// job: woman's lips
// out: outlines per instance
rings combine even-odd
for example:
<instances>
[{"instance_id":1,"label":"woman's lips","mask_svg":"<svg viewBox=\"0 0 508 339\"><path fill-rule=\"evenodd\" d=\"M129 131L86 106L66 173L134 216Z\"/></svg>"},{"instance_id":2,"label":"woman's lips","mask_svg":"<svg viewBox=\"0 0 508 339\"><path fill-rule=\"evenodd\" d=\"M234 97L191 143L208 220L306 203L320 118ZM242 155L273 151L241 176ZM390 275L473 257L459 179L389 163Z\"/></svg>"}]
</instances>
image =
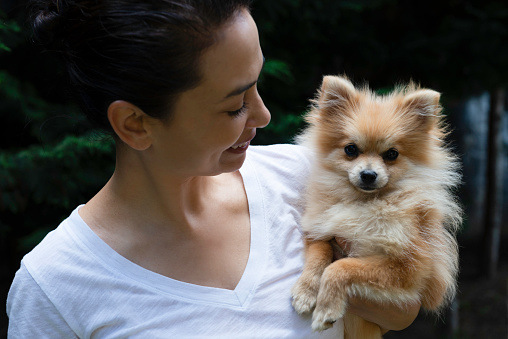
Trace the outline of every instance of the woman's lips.
<instances>
[{"instance_id":1,"label":"woman's lips","mask_svg":"<svg viewBox=\"0 0 508 339\"><path fill-rule=\"evenodd\" d=\"M252 136L247 141L234 145L228 149L226 150L233 153L244 153L248 148L252 139L255 137L255 131Z\"/></svg>"},{"instance_id":2,"label":"woman's lips","mask_svg":"<svg viewBox=\"0 0 508 339\"><path fill-rule=\"evenodd\" d=\"M250 143L250 140L241 144L235 145L226 150L229 152L239 154L243 153L247 150Z\"/></svg>"},{"instance_id":3,"label":"woman's lips","mask_svg":"<svg viewBox=\"0 0 508 339\"><path fill-rule=\"evenodd\" d=\"M236 145L231 147L233 149L244 148L248 147L248 146L250 143L250 141L246 141L248 142L245 142L241 144Z\"/></svg>"}]
</instances>

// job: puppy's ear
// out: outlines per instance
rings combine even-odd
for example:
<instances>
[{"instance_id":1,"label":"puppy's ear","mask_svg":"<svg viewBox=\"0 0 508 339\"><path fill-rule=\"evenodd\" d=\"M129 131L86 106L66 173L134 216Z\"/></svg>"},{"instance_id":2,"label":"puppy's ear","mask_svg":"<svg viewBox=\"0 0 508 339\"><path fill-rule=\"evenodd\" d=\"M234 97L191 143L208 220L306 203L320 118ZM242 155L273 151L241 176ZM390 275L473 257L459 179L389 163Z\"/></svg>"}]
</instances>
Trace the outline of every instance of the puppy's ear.
<instances>
[{"instance_id":1,"label":"puppy's ear","mask_svg":"<svg viewBox=\"0 0 508 339\"><path fill-rule=\"evenodd\" d=\"M352 106L355 106L358 102L359 98L359 94L351 82L346 77L338 76L324 76L322 84L319 93L319 98L315 101L322 113L333 113L338 111L342 113L349 112Z\"/></svg>"},{"instance_id":2,"label":"puppy's ear","mask_svg":"<svg viewBox=\"0 0 508 339\"><path fill-rule=\"evenodd\" d=\"M420 89L405 96L402 103L402 108L410 117L414 124L418 127L428 130L439 121L442 108L439 103L440 97L440 93L427 89Z\"/></svg>"}]
</instances>

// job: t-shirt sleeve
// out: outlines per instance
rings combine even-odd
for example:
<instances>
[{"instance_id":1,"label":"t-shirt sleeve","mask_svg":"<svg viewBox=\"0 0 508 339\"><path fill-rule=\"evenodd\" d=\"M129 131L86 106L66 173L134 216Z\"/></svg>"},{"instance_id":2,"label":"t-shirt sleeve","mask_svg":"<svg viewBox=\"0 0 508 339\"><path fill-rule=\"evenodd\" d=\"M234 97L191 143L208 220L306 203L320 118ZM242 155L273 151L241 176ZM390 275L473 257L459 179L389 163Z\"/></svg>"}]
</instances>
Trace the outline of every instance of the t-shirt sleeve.
<instances>
[{"instance_id":1,"label":"t-shirt sleeve","mask_svg":"<svg viewBox=\"0 0 508 339\"><path fill-rule=\"evenodd\" d=\"M9 318L8 335L8 339L27 338L78 338L74 332L65 321L55 307L30 274L23 264L16 274L10 289L7 300L7 314Z\"/></svg>"}]
</instances>

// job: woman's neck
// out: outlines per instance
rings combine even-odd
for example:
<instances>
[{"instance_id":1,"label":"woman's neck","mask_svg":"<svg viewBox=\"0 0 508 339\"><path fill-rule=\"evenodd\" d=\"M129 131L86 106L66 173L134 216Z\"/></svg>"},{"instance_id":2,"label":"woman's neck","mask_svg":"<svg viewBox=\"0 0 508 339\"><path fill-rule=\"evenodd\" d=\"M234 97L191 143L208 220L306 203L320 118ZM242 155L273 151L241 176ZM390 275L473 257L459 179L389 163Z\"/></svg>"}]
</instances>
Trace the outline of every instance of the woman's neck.
<instances>
[{"instance_id":1,"label":"woman's neck","mask_svg":"<svg viewBox=\"0 0 508 339\"><path fill-rule=\"evenodd\" d=\"M100 238L121 255L144 268L175 279L199 285L233 289L241 278L248 259L250 244L250 223L247 198L240 172L227 173L211 177L192 177L184 178L168 175L156 175L145 167L135 163L122 163L102 190L79 211L82 218Z\"/></svg>"},{"instance_id":2,"label":"woman's neck","mask_svg":"<svg viewBox=\"0 0 508 339\"><path fill-rule=\"evenodd\" d=\"M215 199L218 194L223 195L225 180L231 180L231 176L238 176L240 173L227 173L216 176L206 176L186 177L173 174L169 171L164 171L154 166L147 166L143 158L135 153L127 154L121 153L117 158L116 168L112 177L100 192L93 198L89 202L81 214L85 216L87 211L94 211L88 215L93 219L92 224L98 224L98 220L109 220L108 216L115 220L122 220L121 224L125 227L134 227L149 224L154 227L181 232L191 231L196 226L196 220L200 219L200 215Z\"/></svg>"}]
</instances>

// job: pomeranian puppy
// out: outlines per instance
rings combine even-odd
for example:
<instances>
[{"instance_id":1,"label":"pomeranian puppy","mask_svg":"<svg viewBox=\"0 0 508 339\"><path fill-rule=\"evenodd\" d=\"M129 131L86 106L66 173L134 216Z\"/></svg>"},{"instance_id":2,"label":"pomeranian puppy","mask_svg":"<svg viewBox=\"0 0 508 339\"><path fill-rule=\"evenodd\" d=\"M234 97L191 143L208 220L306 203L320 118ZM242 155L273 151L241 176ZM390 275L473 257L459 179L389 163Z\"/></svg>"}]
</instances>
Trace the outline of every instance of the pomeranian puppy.
<instances>
[{"instance_id":1,"label":"pomeranian puppy","mask_svg":"<svg viewBox=\"0 0 508 339\"><path fill-rule=\"evenodd\" d=\"M455 296L458 267L458 249L455 234L461 223L462 212L453 192L460 181L459 162L444 142L447 131L441 113L440 94L432 90L420 88L412 83L384 96L378 96L366 88L356 89L346 77L326 76L306 118L309 126L299 138L299 142L314 150L315 158L306 195L306 209L302 219L302 227L306 238L304 271L292 290L293 305L297 312L303 314L312 312L312 328L317 332L331 327L336 320L344 317L345 337L352 339L381 338L381 329L376 325L346 312L349 297L355 296L381 303L394 303L402 306L408 303L420 302L424 309L437 312ZM331 241L334 237L341 237L349 244L347 257L334 262Z\"/></svg>"}]
</instances>

